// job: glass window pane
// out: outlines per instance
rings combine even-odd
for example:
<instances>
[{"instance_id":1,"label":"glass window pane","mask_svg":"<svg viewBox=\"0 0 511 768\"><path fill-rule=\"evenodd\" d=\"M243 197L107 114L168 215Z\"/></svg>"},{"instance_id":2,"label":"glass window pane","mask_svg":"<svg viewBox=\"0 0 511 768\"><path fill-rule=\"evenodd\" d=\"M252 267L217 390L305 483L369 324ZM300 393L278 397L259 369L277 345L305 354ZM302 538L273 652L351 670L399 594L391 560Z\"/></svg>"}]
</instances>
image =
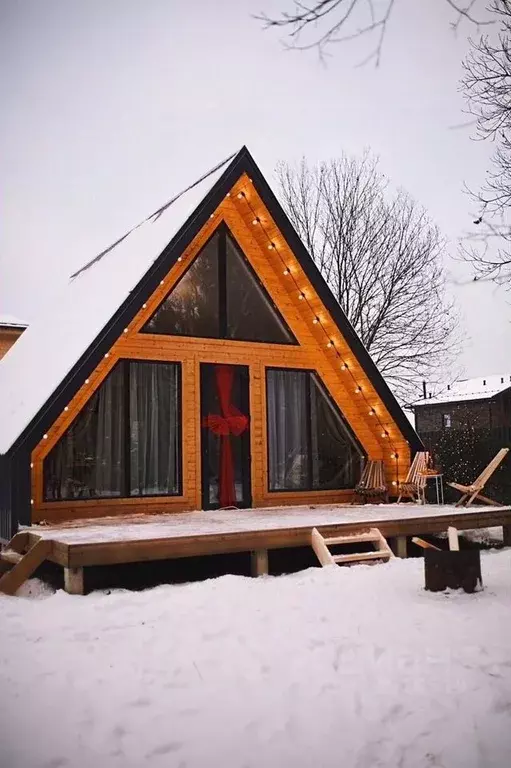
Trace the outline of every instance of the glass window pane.
<instances>
[{"instance_id":1,"label":"glass window pane","mask_svg":"<svg viewBox=\"0 0 511 768\"><path fill-rule=\"evenodd\" d=\"M227 337L233 339L285 344L294 344L294 338L278 312L274 307L270 298L257 279L237 245L227 233L226 275L227 313Z\"/></svg>"},{"instance_id":2,"label":"glass window pane","mask_svg":"<svg viewBox=\"0 0 511 768\"><path fill-rule=\"evenodd\" d=\"M178 494L180 482L179 473L180 464L179 393L179 375L178 364L169 364L137 362L130 364L130 494L134 496L141 495Z\"/></svg>"},{"instance_id":3,"label":"glass window pane","mask_svg":"<svg viewBox=\"0 0 511 768\"><path fill-rule=\"evenodd\" d=\"M123 404L123 365L118 364L93 395L63 436L44 460L44 498L48 501L71 499L101 498L121 495L123 478L123 433L124 427Z\"/></svg>"},{"instance_id":4,"label":"glass window pane","mask_svg":"<svg viewBox=\"0 0 511 768\"><path fill-rule=\"evenodd\" d=\"M272 369L267 371L267 406L269 473L269 489L273 491L278 490L302 490L307 488L309 472L309 449L307 407L308 372L279 370Z\"/></svg>"},{"instance_id":5,"label":"glass window pane","mask_svg":"<svg viewBox=\"0 0 511 768\"><path fill-rule=\"evenodd\" d=\"M360 476L362 454L337 408L329 398L315 376L311 373L311 414L312 488L320 490L350 488L354 488Z\"/></svg>"},{"instance_id":6,"label":"glass window pane","mask_svg":"<svg viewBox=\"0 0 511 768\"><path fill-rule=\"evenodd\" d=\"M317 377L309 371L298 371L269 369L267 373L267 404L269 480L269 490L318 490L354 488L359 478L363 453L337 407L330 399Z\"/></svg>"},{"instance_id":7,"label":"glass window pane","mask_svg":"<svg viewBox=\"0 0 511 768\"><path fill-rule=\"evenodd\" d=\"M218 244L219 234L216 232L141 331L148 333L216 338L219 334L219 297L218 274Z\"/></svg>"}]
</instances>

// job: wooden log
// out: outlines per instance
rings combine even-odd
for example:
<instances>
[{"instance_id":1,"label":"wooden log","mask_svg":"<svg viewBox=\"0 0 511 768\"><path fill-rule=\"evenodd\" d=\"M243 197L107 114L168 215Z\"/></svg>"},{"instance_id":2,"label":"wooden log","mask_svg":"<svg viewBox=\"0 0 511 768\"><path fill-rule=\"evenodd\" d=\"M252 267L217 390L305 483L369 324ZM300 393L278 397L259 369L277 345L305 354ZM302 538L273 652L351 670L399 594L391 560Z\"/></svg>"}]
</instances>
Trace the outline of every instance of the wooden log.
<instances>
[{"instance_id":1,"label":"wooden log","mask_svg":"<svg viewBox=\"0 0 511 768\"><path fill-rule=\"evenodd\" d=\"M65 590L68 594L79 595L84 595L84 571L83 567L72 568L66 567L64 569L64 586Z\"/></svg>"},{"instance_id":2,"label":"wooden log","mask_svg":"<svg viewBox=\"0 0 511 768\"><path fill-rule=\"evenodd\" d=\"M447 531L448 535L448 539L449 547L450 551L459 551L459 545L458 534L457 529L453 526L449 526Z\"/></svg>"},{"instance_id":3,"label":"wooden log","mask_svg":"<svg viewBox=\"0 0 511 768\"><path fill-rule=\"evenodd\" d=\"M441 551L442 550L438 547L428 542L421 538L417 537L412 537L411 541L415 544L424 549L432 549L437 551Z\"/></svg>"},{"instance_id":4,"label":"wooden log","mask_svg":"<svg viewBox=\"0 0 511 768\"><path fill-rule=\"evenodd\" d=\"M431 591L443 591L448 588L453 589L462 589L469 594L483 589L481 571L480 550L452 551L436 551L432 549L426 549L424 557L425 571L425 589Z\"/></svg>"},{"instance_id":5,"label":"wooden log","mask_svg":"<svg viewBox=\"0 0 511 768\"><path fill-rule=\"evenodd\" d=\"M269 571L268 564L268 549L262 549L260 550L256 550L251 552L251 568L252 576L256 577L258 576L267 575Z\"/></svg>"}]
</instances>

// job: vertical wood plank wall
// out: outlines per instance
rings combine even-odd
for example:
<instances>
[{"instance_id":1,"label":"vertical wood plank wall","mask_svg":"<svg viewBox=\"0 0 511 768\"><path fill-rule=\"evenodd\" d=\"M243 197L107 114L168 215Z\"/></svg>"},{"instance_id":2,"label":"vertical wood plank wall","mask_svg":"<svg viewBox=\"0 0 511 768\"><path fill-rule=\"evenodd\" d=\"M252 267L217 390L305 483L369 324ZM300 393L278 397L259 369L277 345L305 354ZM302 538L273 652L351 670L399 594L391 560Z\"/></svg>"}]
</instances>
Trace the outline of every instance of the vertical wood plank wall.
<instances>
[{"instance_id":1,"label":"vertical wood plank wall","mask_svg":"<svg viewBox=\"0 0 511 768\"><path fill-rule=\"evenodd\" d=\"M409 447L322 304L245 174L182 255L182 259L173 266L162 284L144 303L137 315L100 364L89 377L34 450L32 456L32 522L98 516L129 512L169 512L201 508L200 387L200 366L202 362L248 365L250 376L250 404L251 476L253 505L261 507L292 503L327 503L350 500L352 491L269 492L267 470L266 401L266 368L273 366L315 370L348 421L370 459L384 459L388 484L405 479L410 463ZM182 367L182 427L183 493L177 497L82 500L51 502L43 502L43 460L103 380L119 359L137 359L180 362ZM138 333L223 219L226 223L299 342L298 346L165 336ZM352 376L341 370L338 359L326 346L327 339L323 330L313 323L314 316L319 317L359 384L363 387L365 399L356 394ZM282 263L268 247L268 237L276 243L299 287L283 273ZM374 407L390 438L383 438L381 424L368 412ZM299 299L299 292L304 292L311 305ZM241 189L246 197L239 199L237 195ZM260 223L253 225L255 211ZM395 451L399 457L397 461L392 457Z\"/></svg>"}]
</instances>

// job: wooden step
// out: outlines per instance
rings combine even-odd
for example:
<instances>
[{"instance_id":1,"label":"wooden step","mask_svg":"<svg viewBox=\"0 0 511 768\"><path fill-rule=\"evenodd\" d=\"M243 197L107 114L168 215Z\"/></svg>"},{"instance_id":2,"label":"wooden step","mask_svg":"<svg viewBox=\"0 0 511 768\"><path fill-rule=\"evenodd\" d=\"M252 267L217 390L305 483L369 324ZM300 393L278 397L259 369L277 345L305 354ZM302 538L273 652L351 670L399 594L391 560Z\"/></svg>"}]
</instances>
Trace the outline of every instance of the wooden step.
<instances>
[{"instance_id":1,"label":"wooden step","mask_svg":"<svg viewBox=\"0 0 511 768\"><path fill-rule=\"evenodd\" d=\"M33 573L36 569L47 557L51 553L52 547L52 540L39 538L30 548L25 554L21 555L19 560L11 567L9 571L0 576L0 592L9 595L14 595L19 588ZM7 552L11 553L10 543ZM2 555L6 554L5 550ZM5 561L2 556L3 563Z\"/></svg>"},{"instance_id":2,"label":"wooden step","mask_svg":"<svg viewBox=\"0 0 511 768\"><path fill-rule=\"evenodd\" d=\"M17 564L22 559L23 555L17 552L10 549L6 549L0 553L0 560L6 563L13 565Z\"/></svg>"},{"instance_id":3,"label":"wooden step","mask_svg":"<svg viewBox=\"0 0 511 768\"><path fill-rule=\"evenodd\" d=\"M327 546L356 543L365 542L376 542L380 541L381 533L369 531L358 534L353 534L328 538L324 538L324 541Z\"/></svg>"},{"instance_id":4,"label":"wooden step","mask_svg":"<svg viewBox=\"0 0 511 768\"><path fill-rule=\"evenodd\" d=\"M341 536L324 538L315 527L311 533L311 545L318 559L322 566L369 561L387 561L394 556L386 540L381 533L379 529L375 528ZM333 555L328 546L353 544L361 542L373 543L374 549L368 552L350 553Z\"/></svg>"},{"instance_id":5,"label":"wooden step","mask_svg":"<svg viewBox=\"0 0 511 768\"><path fill-rule=\"evenodd\" d=\"M368 552L333 555L333 559L335 563L341 563L376 560L388 560L390 556L389 552L376 550Z\"/></svg>"}]
</instances>

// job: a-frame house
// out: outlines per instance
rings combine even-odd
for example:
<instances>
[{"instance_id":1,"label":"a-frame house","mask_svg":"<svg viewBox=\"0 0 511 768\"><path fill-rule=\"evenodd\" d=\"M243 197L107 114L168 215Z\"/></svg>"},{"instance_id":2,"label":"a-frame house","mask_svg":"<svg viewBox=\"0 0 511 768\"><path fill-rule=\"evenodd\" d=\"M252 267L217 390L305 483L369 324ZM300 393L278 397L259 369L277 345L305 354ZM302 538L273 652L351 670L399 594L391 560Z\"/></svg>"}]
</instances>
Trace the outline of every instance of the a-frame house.
<instances>
[{"instance_id":1,"label":"a-frame house","mask_svg":"<svg viewBox=\"0 0 511 768\"><path fill-rule=\"evenodd\" d=\"M46 317L32 324L0 364L0 538L9 538L19 525L136 512L167 512L224 507L261 507L350 501L366 459L383 459L388 486L397 489L421 443L317 269L247 149L242 149L74 275L60 304L49 309Z\"/></svg>"}]
</instances>

